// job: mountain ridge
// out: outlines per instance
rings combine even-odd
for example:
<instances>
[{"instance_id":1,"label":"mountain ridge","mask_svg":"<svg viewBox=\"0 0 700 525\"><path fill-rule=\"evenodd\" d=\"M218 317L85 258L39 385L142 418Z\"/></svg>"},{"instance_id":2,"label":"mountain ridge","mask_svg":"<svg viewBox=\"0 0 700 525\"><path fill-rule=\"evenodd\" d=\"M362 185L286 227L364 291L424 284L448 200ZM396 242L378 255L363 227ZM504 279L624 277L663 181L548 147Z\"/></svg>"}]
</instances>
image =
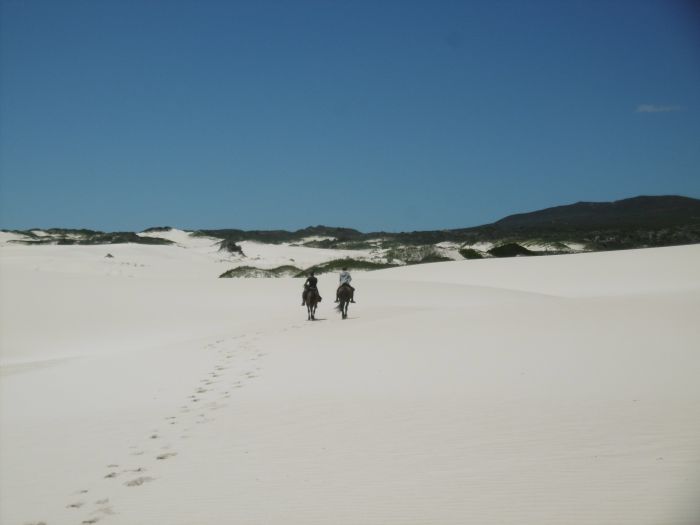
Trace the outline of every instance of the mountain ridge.
<instances>
[{"instance_id":1,"label":"mountain ridge","mask_svg":"<svg viewBox=\"0 0 700 525\"><path fill-rule=\"evenodd\" d=\"M700 199L675 195L641 196L606 202L580 202L509 215L492 223L464 228L402 232L364 232L351 228L315 225L293 231L283 230L247 230L232 228L191 230L193 235L212 237L231 243L247 240L269 243L301 243L308 247L358 249L374 246L380 241L383 247L406 245L433 245L443 242L457 243L466 246L482 243L503 244L537 240L556 243L567 242L581 243L593 251L602 250L700 243ZM161 239L149 235L171 230L168 226L150 227L139 234L128 232L106 233L87 229L5 230L29 236L29 240L17 241L27 244L114 244L127 242L160 243ZM36 231L49 232L49 237L37 236Z\"/></svg>"}]
</instances>

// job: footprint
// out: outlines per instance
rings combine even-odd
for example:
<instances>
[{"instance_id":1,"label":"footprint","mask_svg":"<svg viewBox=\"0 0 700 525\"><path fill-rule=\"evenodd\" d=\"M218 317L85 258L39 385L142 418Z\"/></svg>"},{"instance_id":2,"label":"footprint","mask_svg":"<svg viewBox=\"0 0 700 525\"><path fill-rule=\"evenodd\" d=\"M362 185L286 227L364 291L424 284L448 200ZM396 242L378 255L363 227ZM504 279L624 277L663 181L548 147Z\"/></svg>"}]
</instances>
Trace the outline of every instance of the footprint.
<instances>
[{"instance_id":1,"label":"footprint","mask_svg":"<svg viewBox=\"0 0 700 525\"><path fill-rule=\"evenodd\" d=\"M152 434L150 437L150 439L157 439L160 437L156 434Z\"/></svg>"},{"instance_id":2,"label":"footprint","mask_svg":"<svg viewBox=\"0 0 700 525\"><path fill-rule=\"evenodd\" d=\"M85 520L84 520L80 523L84 524L89 525L99 522L99 518L95 517L96 518L92 518Z\"/></svg>"},{"instance_id":3,"label":"footprint","mask_svg":"<svg viewBox=\"0 0 700 525\"><path fill-rule=\"evenodd\" d=\"M77 503L73 503L66 506L66 508L73 508L78 509L84 505L84 502L75 502Z\"/></svg>"},{"instance_id":4,"label":"footprint","mask_svg":"<svg viewBox=\"0 0 700 525\"><path fill-rule=\"evenodd\" d=\"M145 472L146 470L146 469L142 467L137 467L139 468L123 470L122 473L138 473Z\"/></svg>"},{"instance_id":5,"label":"footprint","mask_svg":"<svg viewBox=\"0 0 700 525\"><path fill-rule=\"evenodd\" d=\"M112 472L104 476L106 479L113 478L117 477L119 475L115 472Z\"/></svg>"},{"instance_id":6,"label":"footprint","mask_svg":"<svg viewBox=\"0 0 700 525\"><path fill-rule=\"evenodd\" d=\"M164 460L168 459L177 455L177 453L173 452L168 452L157 456L156 459L159 460Z\"/></svg>"},{"instance_id":7,"label":"footprint","mask_svg":"<svg viewBox=\"0 0 700 525\"><path fill-rule=\"evenodd\" d=\"M117 468L120 466L117 464L111 464L106 466L108 467L106 468Z\"/></svg>"},{"instance_id":8,"label":"footprint","mask_svg":"<svg viewBox=\"0 0 700 525\"><path fill-rule=\"evenodd\" d=\"M98 513L106 515L114 515L115 513L112 506L104 506L95 510L92 514L98 514Z\"/></svg>"},{"instance_id":9,"label":"footprint","mask_svg":"<svg viewBox=\"0 0 700 525\"><path fill-rule=\"evenodd\" d=\"M109 499L107 498L99 500L98 500L94 503L98 505L103 505L108 503L109 501Z\"/></svg>"},{"instance_id":10,"label":"footprint","mask_svg":"<svg viewBox=\"0 0 700 525\"><path fill-rule=\"evenodd\" d=\"M140 486L144 484L145 483L151 482L155 480L154 478L146 476L143 476L127 482L123 485L130 487Z\"/></svg>"}]
</instances>

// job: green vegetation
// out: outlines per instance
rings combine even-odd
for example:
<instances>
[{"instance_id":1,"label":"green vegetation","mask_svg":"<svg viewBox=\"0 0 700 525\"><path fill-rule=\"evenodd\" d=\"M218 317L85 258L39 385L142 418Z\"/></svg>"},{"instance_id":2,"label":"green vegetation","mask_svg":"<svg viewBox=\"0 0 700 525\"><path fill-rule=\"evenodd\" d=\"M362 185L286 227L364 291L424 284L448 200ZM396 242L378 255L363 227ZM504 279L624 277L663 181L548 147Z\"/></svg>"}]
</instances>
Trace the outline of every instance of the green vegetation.
<instances>
[{"instance_id":1,"label":"green vegetation","mask_svg":"<svg viewBox=\"0 0 700 525\"><path fill-rule=\"evenodd\" d=\"M304 246L353 250L388 249L388 261L404 261L411 264L442 256L433 246L445 241L469 245L486 242L502 245L516 244L529 253L512 248L499 248L494 255L503 256L540 254L526 249L527 244L536 240L540 244L548 244L556 248L546 253L566 253L570 251L562 242L581 244L591 251L612 250L700 243L700 200L675 196L640 197L607 203L579 203L509 216L493 223L475 227L448 230L416 231L400 233L386 232L363 233L353 229L317 226L294 231L275 230L269 231L232 229L200 230L192 235L213 237L233 243L248 240L274 244L303 242L310 237L329 237L329 239L305 242ZM139 237L132 233L105 233L92 230L62 229L47 229L48 237L38 236L31 231L11 231L27 237L16 242L27 244L110 244L128 242L143 244L171 244L168 240ZM167 226L147 229L151 231L166 231ZM476 253L464 252L463 257L474 258Z\"/></svg>"},{"instance_id":2,"label":"green vegetation","mask_svg":"<svg viewBox=\"0 0 700 525\"><path fill-rule=\"evenodd\" d=\"M543 243L571 242L581 244L594 251L700 243L700 200L681 197L668 196L664 197L641 197L608 203L580 203L506 217L494 223L473 227L447 230L417 231L399 233L387 232L362 233L352 229L317 226L295 231L248 231L233 229L200 231L196 235L205 235L234 241L251 240L270 243L299 242L311 236L332 237L326 240L310 241L304 246L324 248L351 249L398 249L410 247L432 246L445 241L472 245L479 242L487 242L499 244L524 243L536 239ZM425 256L412 256L407 262L419 262ZM405 260L398 254L390 254L394 259ZM568 249L563 245L557 252L566 253Z\"/></svg>"},{"instance_id":3,"label":"green vegetation","mask_svg":"<svg viewBox=\"0 0 700 525\"><path fill-rule=\"evenodd\" d=\"M303 243L303 247L350 250L363 250L374 249L379 246L376 242L364 240L351 240L329 239L320 240L310 241Z\"/></svg>"},{"instance_id":4,"label":"green vegetation","mask_svg":"<svg viewBox=\"0 0 700 525\"><path fill-rule=\"evenodd\" d=\"M495 257L504 257L527 256L538 255L540 252L535 252L527 249L520 245L516 243L507 243L493 248L488 252Z\"/></svg>"},{"instance_id":5,"label":"green vegetation","mask_svg":"<svg viewBox=\"0 0 700 525\"><path fill-rule=\"evenodd\" d=\"M344 242L364 238L365 234L353 229L346 228L330 227L320 225L297 230L293 232L282 230L250 230L230 229L200 230L193 233L196 236L208 236L223 239L227 239L237 242L248 240L273 244L278 244L288 242L298 242L305 238L314 236L321 237L332 237L340 242Z\"/></svg>"},{"instance_id":6,"label":"green vegetation","mask_svg":"<svg viewBox=\"0 0 700 525\"><path fill-rule=\"evenodd\" d=\"M405 262L407 264L414 264L426 262L437 262L440 260L451 260L442 255L434 246L428 245L417 245L419 246L410 245L406 246L400 245L389 249L385 255L386 259L390 262L397 260Z\"/></svg>"},{"instance_id":7,"label":"green vegetation","mask_svg":"<svg viewBox=\"0 0 700 525\"><path fill-rule=\"evenodd\" d=\"M233 254L237 254L244 255L242 248L233 241L229 239L225 239L220 242L220 246L219 251L226 251Z\"/></svg>"},{"instance_id":8,"label":"green vegetation","mask_svg":"<svg viewBox=\"0 0 700 525\"><path fill-rule=\"evenodd\" d=\"M397 266L396 264L384 263L379 263L348 258L343 259L337 259L310 267L301 272L296 275L298 277L303 277L312 271L318 274L333 272L337 272L346 267L350 270L356 270L369 271L389 268Z\"/></svg>"},{"instance_id":9,"label":"green vegetation","mask_svg":"<svg viewBox=\"0 0 700 525\"><path fill-rule=\"evenodd\" d=\"M284 265L270 269L264 269L248 266L242 266L226 271L218 277L222 278L270 278L293 277L298 275L301 270L295 266L289 265Z\"/></svg>"},{"instance_id":10,"label":"green vegetation","mask_svg":"<svg viewBox=\"0 0 700 525\"><path fill-rule=\"evenodd\" d=\"M170 231L174 228L167 226L163 226L161 227L151 227L146 229L141 233L147 233L166 232Z\"/></svg>"},{"instance_id":11,"label":"green vegetation","mask_svg":"<svg viewBox=\"0 0 700 525\"><path fill-rule=\"evenodd\" d=\"M164 238L142 237L132 232L113 232L109 233L87 230L48 229L43 231L50 235L44 236L39 236L29 231L17 231L13 232L27 236L31 240L15 240L10 242L27 245L85 245L118 244L130 243L154 245L169 245L174 243Z\"/></svg>"},{"instance_id":12,"label":"green vegetation","mask_svg":"<svg viewBox=\"0 0 700 525\"><path fill-rule=\"evenodd\" d=\"M481 259L483 258L483 254L476 250L469 248L462 248L459 250L459 254L466 259Z\"/></svg>"}]
</instances>

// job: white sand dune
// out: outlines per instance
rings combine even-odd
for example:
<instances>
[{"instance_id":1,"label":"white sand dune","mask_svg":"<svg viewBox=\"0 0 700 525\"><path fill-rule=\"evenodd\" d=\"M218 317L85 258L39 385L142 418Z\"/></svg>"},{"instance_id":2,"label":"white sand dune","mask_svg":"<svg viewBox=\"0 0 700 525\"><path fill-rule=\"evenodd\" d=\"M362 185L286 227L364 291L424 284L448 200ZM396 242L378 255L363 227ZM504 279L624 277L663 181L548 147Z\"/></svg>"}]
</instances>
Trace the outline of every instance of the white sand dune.
<instances>
[{"instance_id":1,"label":"white sand dune","mask_svg":"<svg viewBox=\"0 0 700 525\"><path fill-rule=\"evenodd\" d=\"M0 524L162 523L311 524L696 524L700 522L700 327L700 246L544 257L436 263L354 275L359 299L344 322L332 308L336 276L322 276L319 322L307 322L298 279L216 279L232 262L217 255L217 246L189 244L185 236L174 246L2 246L0 259ZM309 262L330 255L307 248L258 245L259 262L274 265L285 258Z\"/></svg>"}]
</instances>

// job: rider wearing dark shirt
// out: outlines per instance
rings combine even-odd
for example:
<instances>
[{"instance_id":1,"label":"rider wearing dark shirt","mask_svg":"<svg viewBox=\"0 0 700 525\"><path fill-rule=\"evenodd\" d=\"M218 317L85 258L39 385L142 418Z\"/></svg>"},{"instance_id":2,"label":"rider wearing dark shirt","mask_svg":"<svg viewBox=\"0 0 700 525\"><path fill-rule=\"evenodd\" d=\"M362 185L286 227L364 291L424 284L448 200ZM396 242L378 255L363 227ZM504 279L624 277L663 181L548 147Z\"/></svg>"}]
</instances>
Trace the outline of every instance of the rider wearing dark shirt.
<instances>
[{"instance_id":1,"label":"rider wearing dark shirt","mask_svg":"<svg viewBox=\"0 0 700 525\"><path fill-rule=\"evenodd\" d=\"M304 306L306 299L306 295L309 290L313 290L317 292L319 299L319 303L321 300L320 293L318 293L317 283L318 281L314 274L313 270L309 275L304 285L304 290L302 294L302 306Z\"/></svg>"}]
</instances>

